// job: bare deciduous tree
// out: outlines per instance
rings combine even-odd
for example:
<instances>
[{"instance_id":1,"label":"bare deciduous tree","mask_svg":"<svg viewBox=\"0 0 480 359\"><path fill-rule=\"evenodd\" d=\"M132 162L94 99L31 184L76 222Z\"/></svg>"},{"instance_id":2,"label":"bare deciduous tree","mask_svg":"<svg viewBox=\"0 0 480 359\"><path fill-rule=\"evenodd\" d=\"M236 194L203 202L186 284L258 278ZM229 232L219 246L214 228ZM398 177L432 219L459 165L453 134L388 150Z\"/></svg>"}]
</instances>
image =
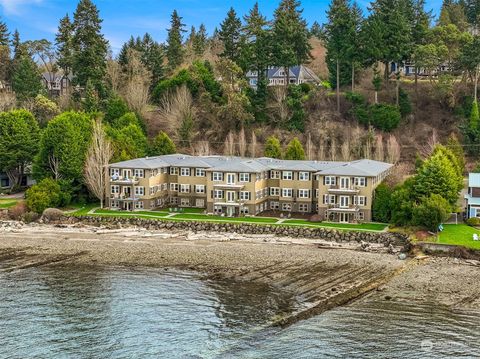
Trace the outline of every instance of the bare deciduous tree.
<instances>
[{"instance_id":1,"label":"bare deciduous tree","mask_svg":"<svg viewBox=\"0 0 480 359\"><path fill-rule=\"evenodd\" d=\"M118 92L118 91L120 87L122 72L121 71L121 67L119 63L113 59L108 59L106 65L106 78L107 80L110 84L113 92Z\"/></svg>"},{"instance_id":2,"label":"bare deciduous tree","mask_svg":"<svg viewBox=\"0 0 480 359\"><path fill-rule=\"evenodd\" d=\"M8 111L14 108L16 104L16 97L14 93L5 91L0 91L0 112L3 112Z\"/></svg>"},{"instance_id":3,"label":"bare deciduous tree","mask_svg":"<svg viewBox=\"0 0 480 359\"><path fill-rule=\"evenodd\" d=\"M386 158L387 162L394 164L395 164L400 160L401 152L401 148L395 136L391 134L387 141L387 151Z\"/></svg>"},{"instance_id":4,"label":"bare deciduous tree","mask_svg":"<svg viewBox=\"0 0 480 359\"><path fill-rule=\"evenodd\" d=\"M270 108L275 112L282 123L288 119L289 115L289 111L288 106L286 101L287 95L287 91L286 87L282 86L275 86L272 91L273 97L273 102Z\"/></svg>"},{"instance_id":5,"label":"bare deciduous tree","mask_svg":"<svg viewBox=\"0 0 480 359\"><path fill-rule=\"evenodd\" d=\"M224 151L224 155L229 156L234 156L235 152L235 141L234 137L233 132L230 131L227 136L225 140Z\"/></svg>"},{"instance_id":6,"label":"bare deciduous tree","mask_svg":"<svg viewBox=\"0 0 480 359\"><path fill-rule=\"evenodd\" d=\"M247 149L247 145L244 128L242 127L239 134L238 138L239 138L238 146L239 154L241 157L245 157Z\"/></svg>"},{"instance_id":7,"label":"bare deciduous tree","mask_svg":"<svg viewBox=\"0 0 480 359\"><path fill-rule=\"evenodd\" d=\"M337 155L337 142L335 137L332 137L330 143L330 160L332 161L336 161Z\"/></svg>"},{"instance_id":8,"label":"bare deciduous tree","mask_svg":"<svg viewBox=\"0 0 480 359\"><path fill-rule=\"evenodd\" d=\"M150 72L144 65L141 60L141 56L139 52L129 48L127 55L128 62L124 72L122 90L121 92L130 109L142 114L148 104L149 96L149 84L150 86L152 76Z\"/></svg>"},{"instance_id":9,"label":"bare deciduous tree","mask_svg":"<svg viewBox=\"0 0 480 359\"><path fill-rule=\"evenodd\" d=\"M90 191L100 200L102 209L107 191L107 185L109 180L108 175L108 165L113 153L111 144L107 137L102 124L100 120L97 120L93 126L92 141L88 150L85 164L84 173L85 182Z\"/></svg>"},{"instance_id":10,"label":"bare deciduous tree","mask_svg":"<svg viewBox=\"0 0 480 359\"><path fill-rule=\"evenodd\" d=\"M349 139L346 139L343 143L341 147L341 150L342 160L347 162L351 160L351 152L350 143Z\"/></svg>"},{"instance_id":11,"label":"bare deciduous tree","mask_svg":"<svg viewBox=\"0 0 480 359\"><path fill-rule=\"evenodd\" d=\"M51 171L54 175L54 178L56 181L60 179L61 178L60 171L60 161L53 153L49 156L48 161L49 159L49 166Z\"/></svg>"},{"instance_id":12,"label":"bare deciduous tree","mask_svg":"<svg viewBox=\"0 0 480 359\"><path fill-rule=\"evenodd\" d=\"M374 155L375 160L380 161L384 161L385 154L384 153L383 137L381 134L377 134L376 136L375 153L375 157Z\"/></svg>"},{"instance_id":13,"label":"bare deciduous tree","mask_svg":"<svg viewBox=\"0 0 480 359\"><path fill-rule=\"evenodd\" d=\"M250 156L254 158L256 157L257 151L257 139L256 135L254 131L252 131L252 133L250 145Z\"/></svg>"},{"instance_id":14,"label":"bare deciduous tree","mask_svg":"<svg viewBox=\"0 0 480 359\"><path fill-rule=\"evenodd\" d=\"M193 155L200 156L207 156L211 154L210 149L209 142L207 141L198 141L193 147Z\"/></svg>"},{"instance_id":15,"label":"bare deciduous tree","mask_svg":"<svg viewBox=\"0 0 480 359\"><path fill-rule=\"evenodd\" d=\"M325 153L325 142L322 138L318 147L318 154L317 156L319 161L324 161L326 160Z\"/></svg>"},{"instance_id":16,"label":"bare deciduous tree","mask_svg":"<svg viewBox=\"0 0 480 359\"><path fill-rule=\"evenodd\" d=\"M315 155L314 156L315 151L313 143L311 138L311 134L309 133L307 137L306 148L306 156L308 160L313 160Z\"/></svg>"},{"instance_id":17,"label":"bare deciduous tree","mask_svg":"<svg viewBox=\"0 0 480 359\"><path fill-rule=\"evenodd\" d=\"M425 145L421 146L420 151L419 149L420 154L423 158L427 158L432 154L434 149L437 144L439 144L438 137L436 129L433 129L431 136L430 136Z\"/></svg>"}]
</instances>

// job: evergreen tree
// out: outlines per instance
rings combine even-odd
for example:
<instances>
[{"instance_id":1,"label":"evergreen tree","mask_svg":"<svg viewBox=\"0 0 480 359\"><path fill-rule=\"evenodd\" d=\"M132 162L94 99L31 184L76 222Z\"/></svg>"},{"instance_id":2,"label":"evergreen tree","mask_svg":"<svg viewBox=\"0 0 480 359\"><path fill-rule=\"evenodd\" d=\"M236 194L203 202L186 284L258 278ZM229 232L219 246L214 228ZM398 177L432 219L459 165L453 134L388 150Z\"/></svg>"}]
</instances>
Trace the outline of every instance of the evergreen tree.
<instances>
[{"instance_id":1,"label":"evergreen tree","mask_svg":"<svg viewBox=\"0 0 480 359\"><path fill-rule=\"evenodd\" d=\"M41 82L41 77L37 66L30 56L26 55L22 55L18 60L13 71L12 78L12 88L15 92L18 100L23 101L30 99L34 99L42 90L43 86Z\"/></svg>"},{"instance_id":2,"label":"evergreen tree","mask_svg":"<svg viewBox=\"0 0 480 359\"><path fill-rule=\"evenodd\" d=\"M185 50L183 46L183 37L182 33L186 31L184 28L185 24L182 23L182 17L179 16L176 10L174 10L171 17L171 26L168 32L166 54L168 60L168 64L170 71L175 70L178 66L182 64L184 57Z\"/></svg>"},{"instance_id":3,"label":"evergreen tree","mask_svg":"<svg viewBox=\"0 0 480 359\"><path fill-rule=\"evenodd\" d=\"M227 14L227 18L222 22L219 33L219 37L223 45L223 51L220 56L228 59L235 62L238 62L242 45L241 28L242 27L241 20L237 17L236 13L232 6Z\"/></svg>"},{"instance_id":4,"label":"evergreen tree","mask_svg":"<svg viewBox=\"0 0 480 359\"><path fill-rule=\"evenodd\" d=\"M10 46L9 48L10 43L9 39L10 35L6 23L2 22L0 18L0 82L3 82L7 80L9 75L10 61Z\"/></svg>"},{"instance_id":5,"label":"evergreen tree","mask_svg":"<svg viewBox=\"0 0 480 359\"><path fill-rule=\"evenodd\" d=\"M196 38L197 34L195 26L192 25L191 28L190 33L187 39L187 44L191 46L193 46L194 40Z\"/></svg>"},{"instance_id":6,"label":"evergreen tree","mask_svg":"<svg viewBox=\"0 0 480 359\"><path fill-rule=\"evenodd\" d=\"M470 113L469 129L472 131L477 131L479 130L479 126L480 118L479 113L478 102L476 101L475 100L472 104L471 115Z\"/></svg>"},{"instance_id":7,"label":"evergreen tree","mask_svg":"<svg viewBox=\"0 0 480 359\"><path fill-rule=\"evenodd\" d=\"M325 34L324 33L324 28L316 21L315 20L310 29L310 35L315 37L319 39L323 39Z\"/></svg>"},{"instance_id":8,"label":"evergreen tree","mask_svg":"<svg viewBox=\"0 0 480 359\"><path fill-rule=\"evenodd\" d=\"M67 76L71 73L72 68L73 56L73 45L72 41L73 37L73 31L74 29L68 14L61 19L59 24L58 31L56 35L55 42L57 49L57 55L58 59L57 62L58 66L62 69L64 75Z\"/></svg>"},{"instance_id":9,"label":"evergreen tree","mask_svg":"<svg viewBox=\"0 0 480 359\"><path fill-rule=\"evenodd\" d=\"M202 56L204 53L207 46L207 33L206 28L204 24L201 24L197 33L193 41L193 46L194 54L197 56Z\"/></svg>"},{"instance_id":10,"label":"evergreen tree","mask_svg":"<svg viewBox=\"0 0 480 359\"><path fill-rule=\"evenodd\" d=\"M285 159L288 160L304 160L306 159L304 150L302 145L296 136L293 140L291 140L287 146L285 153Z\"/></svg>"},{"instance_id":11,"label":"evergreen tree","mask_svg":"<svg viewBox=\"0 0 480 359\"><path fill-rule=\"evenodd\" d=\"M462 175L465 170L465 155L464 150L458 139L456 135L452 133L449 137L447 141L447 147L456 157L458 164L458 165L461 170Z\"/></svg>"},{"instance_id":12,"label":"evergreen tree","mask_svg":"<svg viewBox=\"0 0 480 359\"><path fill-rule=\"evenodd\" d=\"M150 72L152 76L151 81L151 88L153 89L164 76L164 49L158 42L154 41L150 34L146 33L142 39L141 48L141 54L142 62Z\"/></svg>"},{"instance_id":13,"label":"evergreen tree","mask_svg":"<svg viewBox=\"0 0 480 359\"><path fill-rule=\"evenodd\" d=\"M279 5L274 14L272 44L273 42L273 55L274 65L280 66L285 68L286 79L285 84L287 87L290 80L290 72L286 70L293 66L302 64L308 61L312 58L311 51L311 46L309 42L309 33L306 22L302 16L303 10L299 9L300 3L296 0L282 0Z\"/></svg>"},{"instance_id":14,"label":"evergreen tree","mask_svg":"<svg viewBox=\"0 0 480 359\"><path fill-rule=\"evenodd\" d=\"M83 101L83 108L86 113L94 113L98 111L99 111L99 101L98 94L90 78L87 82L85 89L85 97Z\"/></svg>"},{"instance_id":15,"label":"evergreen tree","mask_svg":"<svg viewBox=\"0 0 480 359\"><path fill-rule=\"evenodd\" d=\"M282 152L280 142L275 136L271 136L267 138L265 145L264 153L265 157L272 158L281 159L282 157Z\"/></svg>"},{"instance_id":16,"label":"evergreen tree","mask_svg":"<svg viewBox=\"0 0 480 359\"><path fill-rule=\"evenodd\" d=\"M170 138L165 132L161 131L154 139L151 145L150 151L150 155L152 156L156 156L172 154L176 153L176 147L172 140Z\"/></svg>"},{"instance_id":17,"label":"evergreen tree","mask_svg":"<svg viewBox=\"0 0 480 359\"><path fill-rule=\"evenodd\" d=\"M72 58L72 70L74 77L74 84L85 87L89 79L97 90L103 90L102 84L105 74L106 68L107 48L108 44L101 32L101 27L102 19L100 19L98 10L91 0L80 0L78 5L74 14L73 29L72 46L74 50Z\"/></svg>"},{"instance_id":18,"label":"evergreen tree","mask_svg":"<svg viewBox=\"0 0 480 359\"><path fill-rule=\"evenodd\" d=\"M10 35L6 23L0 20L0 46L9 46L9 37Z\"/></svg>"},{"instance_id":19,"label":"evergreen tree","mask_svg":"<svg viewBox=\"0 0 480 359\"><path fill-rule=\"evenodd\" d=\"M463 0L462 3L464 7L465 14L468 22L473 28L473 29L478 30L480 29L480 0Z\"/></svg>"},{"instance_id":20,"label":"evergreen tree","mask_svg":"<svg viewBox=\"0 0 480 359\"><path fill-rule=\"evenodd\" d=\"M468 31L468 22L463 2L455 2L451 0L444 0L441 9L439 18L437 24L440 26L446 26L452 24L456 26L461 32Z\"/></svg>"}]
</instances>

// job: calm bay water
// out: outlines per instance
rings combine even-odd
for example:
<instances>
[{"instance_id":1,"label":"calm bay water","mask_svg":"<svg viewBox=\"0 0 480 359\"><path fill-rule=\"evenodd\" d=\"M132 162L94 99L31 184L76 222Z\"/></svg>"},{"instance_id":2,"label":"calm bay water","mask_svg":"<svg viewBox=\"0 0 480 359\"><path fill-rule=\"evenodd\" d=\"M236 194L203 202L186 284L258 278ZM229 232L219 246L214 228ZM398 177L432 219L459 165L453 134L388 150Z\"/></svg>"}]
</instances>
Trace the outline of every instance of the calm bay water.
<instances>
[{"instance_id":1,"label":"calm bay water","mask_svg":"<svg viewBox=\"0 0 480 359\"><path fill-rule=\"evenodd\" d=\"M284 358L320 358L324 357L355 358L373 357L384 358L437 358L480 357L480 312L454 312L434 306L410 306L388 303L363 303L337 309L298 323L286 329L269 328L269 323L276 314L290 311L297 305L293 299L269 287L255 284L203 280L195 273L173 272L156 269L134 269L94 267L55 266L47 268L32 268L9 273L0 273L0 358Z\"/></svg>"}]
</instances>

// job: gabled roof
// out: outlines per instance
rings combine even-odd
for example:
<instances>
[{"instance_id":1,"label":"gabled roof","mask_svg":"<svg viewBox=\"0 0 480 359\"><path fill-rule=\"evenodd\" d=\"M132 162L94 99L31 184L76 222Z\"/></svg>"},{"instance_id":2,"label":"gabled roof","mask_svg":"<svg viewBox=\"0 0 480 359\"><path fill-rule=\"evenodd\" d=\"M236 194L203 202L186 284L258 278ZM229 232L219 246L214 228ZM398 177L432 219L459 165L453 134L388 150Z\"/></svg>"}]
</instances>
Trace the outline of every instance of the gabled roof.
<instances>
[{"instance_id":1,"label":"gabled roof","mask_svg":"<svg viewBox=\"0 0 480 359\"><path fill-rule=\"evenodd\" d=\"M316 74L312 70L307 67L303 65L298 65L289 68L290 76L288 77L292 78L308 80L318 82L320 82L320 80ZM280 74L280 70L283 70L283 67L270 67L267 71L267 79L277 78L278 79L282 79L286 77ZM246 75L247 78L257 78L256 71L248 71Z\"/></svg>"},{"instance_id":2,"label":"gabled roof","mask_svg":"<svg viewBox=\"0 0 480 359\"><path fill-rule=\"evenodd\" d=\"M480 173L469 173L468 186L469 187L480 187Z\"/></svg>"},{"instance_id":3,"label":"gabled roof","mask_svg":"<svg viewBox=\"0 0 480 359\"><path fill-rule=\"evenodd\" d=\"M391 168L394 165L382 162L366 159L349 162L327 169L319 171L319 174L326 175L364 176L371 177L375 177Z\"/></svg>"}]
</instances>

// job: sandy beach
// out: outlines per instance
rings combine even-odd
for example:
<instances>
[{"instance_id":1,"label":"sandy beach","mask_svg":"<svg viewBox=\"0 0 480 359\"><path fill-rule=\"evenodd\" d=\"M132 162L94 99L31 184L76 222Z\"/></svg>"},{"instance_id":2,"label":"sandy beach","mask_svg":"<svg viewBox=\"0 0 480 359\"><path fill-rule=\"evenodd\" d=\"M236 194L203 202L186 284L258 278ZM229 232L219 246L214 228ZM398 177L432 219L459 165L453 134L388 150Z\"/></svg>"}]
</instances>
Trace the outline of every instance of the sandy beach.
<instances>
[{"instance_id":1,"label":"sandy beach","mask_svg":"<svg viewBox=\"0 0 480 359\"><path fill-rule=\"evenodd\" d=\"M13 271L28 267L74 263L86 265L129 266L146 266L192 270L202 273L209 278L216 277L263 282L289 292L296 296L303 310L316 310L301 315L306 317L355 300L419 301L460 308L480 308L480 288L477 284L479 269L478 262L434 257L418 259L399 260L397 255L387 254L385 248L372 246L369 253L362 251L358 243L352 244L307 240L260 235L244 235L217 233L159 232L136 229L109 230L95 227L9 224L0 228L0 271Z\"/></svg>"}]
</instances>

